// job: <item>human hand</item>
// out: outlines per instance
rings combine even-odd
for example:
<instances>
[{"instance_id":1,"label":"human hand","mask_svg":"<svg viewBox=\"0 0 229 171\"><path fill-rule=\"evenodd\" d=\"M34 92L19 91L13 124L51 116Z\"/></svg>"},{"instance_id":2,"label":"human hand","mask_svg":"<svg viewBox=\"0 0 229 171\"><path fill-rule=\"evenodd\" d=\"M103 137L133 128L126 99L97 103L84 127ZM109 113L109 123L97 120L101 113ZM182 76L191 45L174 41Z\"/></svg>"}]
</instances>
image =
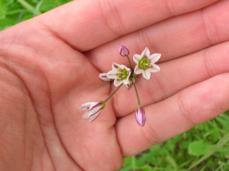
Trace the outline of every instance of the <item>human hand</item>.
<instances>
[{"instance_id":1,"label":"human hand","mask_svg":"<svg viewBox=\"0 0 229 171\"><path fill-rule=\"evenodd\" d=\"M182 1L176 0L166 1L156 0L96 1L84 1L79 0L63 6L48 13L4 31L0 35L1 44L0 51L1 81L0 86L2 91L0 103L2 120L0 128L6 130L1 136L1 146L5 148L4 165L0 166L2 170L24 170L29 168L36 170L116 170L121 166L123 156L136 154L148 148L153 144L161 142L179 133L189 129L196 124L212 118L229 107L229 80L228 69L229 63L228 52L229 26L227 22L229 18L229 2L225 0L221 1L213 0L190 0ZM109 70L113 62L126 63L126 59L118 56L117 49L122 44L126 45L132 53L139 52L147 45L151 50L162 53L161 72L154 75L151 81L138 80L137 84L146 112L147 121L145 127L140 127L135 123L134 114L136 105L134 91L122 88L94 122L89 122L82 119L82 112L79 108L82 103L89 101L104 99L110 92L112 87L98 79L98 73ZM13 160L16 161L14 165L9 162Z\"/></svg>"}]
</instances>

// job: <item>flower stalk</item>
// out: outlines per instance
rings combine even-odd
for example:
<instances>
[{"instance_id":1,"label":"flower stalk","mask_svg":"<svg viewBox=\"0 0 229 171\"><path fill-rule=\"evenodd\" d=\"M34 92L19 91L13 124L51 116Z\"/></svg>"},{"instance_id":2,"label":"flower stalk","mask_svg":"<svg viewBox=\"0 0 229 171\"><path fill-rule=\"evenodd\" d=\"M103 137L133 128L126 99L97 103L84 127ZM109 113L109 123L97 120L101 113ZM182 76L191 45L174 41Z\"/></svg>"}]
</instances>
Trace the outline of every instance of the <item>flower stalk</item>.
<instances>
[{"instance_id":1,"label":"flower stalk","mask_svg":"<svg viewBox=\"0 0 229 171\"><path fill-rule=\"evenodd\" d=\"M84 117L88 119L91 121L97 118L106 105L107 102L113 98L113 97L123 85L129 88L133 85L137 101L137 110L135 113L136 122L141 126L143 127L144 126L146 121L145 112L144 108L142 106L138 90L136 84L136 78L141 75L144 79L148 80L151 78L152 74L160 71L160 67L159 66L155 64L160 58L162 54L156 53L151 53L149 49L147 47L143 50L141 54L136 54L133 56L133 60L135 64L135 66L132 65L131 59L129 55L130 53L128 48L124 46L120 46L119 53L122 57L126 57L128 62L128 68L126 65L114 63L112 65L112 69L109 71L105 73L101 73L99 74L99 78L104 81L112 81L114 85L116 88L112 91L110 95L102 101L98 102L90 102L86 103L81 106L81 109L86 110Z\"/></svg>"},{"instance_id":2,"label":"flower stalk","mask_svg":"<svg viewBox=\"0 0 229 171\"><path fill-rule=\"evenodd\" d=\"M135 114L136 121L142 128L145 124L146 119L145 115L145 112L143 108L141 106L141 102L140 97L138 92L137 87L135 83L135 78L136 76L134 72L134 68L132 66L131 59L130 61L129 53L124 53L125 52L129 52L129 50L125 47L124 46L122 47L124 52L123 52L123 54L121 50L120 55L126 57L128 61L130 69L131 67L131 69L132 74L131 72L132 77L130 77L131 79L131 83L133 84L136 97L137 101L137 108L138 108Z\"/></svg>"},{"instance_id":3,"label":"flower stalk","mask_svg":"<svg viewBox=\"0 0 229 171\"><path fill-rule=\"evenodd\" d=\"M109 101L118 91L122 86L122 84L118 86L105 100L102 101L105 103Z\"/></svg>"}]
</instances>

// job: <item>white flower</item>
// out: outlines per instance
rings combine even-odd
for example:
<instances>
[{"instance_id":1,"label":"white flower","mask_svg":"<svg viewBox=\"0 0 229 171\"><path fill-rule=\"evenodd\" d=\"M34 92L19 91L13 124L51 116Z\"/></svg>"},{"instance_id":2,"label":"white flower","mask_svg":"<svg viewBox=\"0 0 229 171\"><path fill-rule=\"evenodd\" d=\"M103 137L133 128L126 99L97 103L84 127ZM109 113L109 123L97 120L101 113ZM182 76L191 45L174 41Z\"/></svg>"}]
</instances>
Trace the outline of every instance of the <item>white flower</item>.
<instances>
[{"instance_id":1,"label":"white flower","mask_svg":"<svg viewBox=\"0 0 229 171\"><path fill-rule=\"evenodd\" d=\"M82 103L81 108L82 110L86 110L86 111L83 116L83 118L88 119L90 121L92 121L97 118L100 113L101 110L105 107L105 103L101 102L88 102L83 104Z\"/></svg>"},{"instance_id":2,"label":"white flower","mask_svg":"<svg viewBox=\"0 0 229 171\"><path fill-rule=\"evenodd\" d=\"M142 74L145 79L148 80L151 78L151 74L160 71L160 67L158 65L154 64L160 59L161 55L162 54L156 53L151 54L149 49L146 47L141 54L142 55L136 54L133 57L134 62L137 64L134 71L135 75Z\"/></svg>"},{"instance_id":3,"label":"white flower","mask_svg":"<svg viewBox=\"0 0 229 171\"><path fill-rule=\"evenodd\" d=\"M131 73L131 69L125 66L126 65L118 64L114 63L112 66L112 70L106 73L102 73L99 75L100 79L104 80L105 81L109 81L114 80L114 85L117 87L121 85L122 84L126 85L127 87L131 84L130 77Z\"/></svg>"}]
</instances>

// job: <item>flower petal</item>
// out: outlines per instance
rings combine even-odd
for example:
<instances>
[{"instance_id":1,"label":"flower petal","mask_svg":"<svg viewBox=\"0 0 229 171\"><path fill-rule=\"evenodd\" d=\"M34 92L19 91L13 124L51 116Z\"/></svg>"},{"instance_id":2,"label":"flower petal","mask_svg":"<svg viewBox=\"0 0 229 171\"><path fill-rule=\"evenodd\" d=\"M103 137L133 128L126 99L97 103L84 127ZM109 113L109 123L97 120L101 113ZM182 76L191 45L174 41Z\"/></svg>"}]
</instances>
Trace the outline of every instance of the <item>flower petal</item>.
<instances>
[{"instance_id":1,"label":"flower petal","mask_svg":"<svg viewBox=\"0 0 229 171\"><path fill-rule=\"evenodd\" d=\"M84 113L82 117L84 119L89 119L89 111L88 111Z\"/></svg>"},{"instance_id":2,"label":"flower petal","mask_svg":"<svg viewBox=\"0 0 229 171\"><path fill-rule=\"evenodd\" d=\"M114 63L112 65L112 69L116 69L120 68L120 64Z\"/></svg>"},{"instance_id":3,"label":"flower petal","mask_svg":"<svg viewBox=\"0 0 229 171\"><path fill-rule=\"evenodd\" d=\"M138 61L143 57L141 55L137 54L136 53L133 57L133 61L137 64L138 64Z\"/></svg>"},{"instance_id":4,"label":"flower petal","mask_svg":"<svg viewBox=\"0 0 229 171\"><path fill-rule=\"evenodd\" d=\"M126 69L127 71L131 71L131 69L127 67L127 66L122 64L118 64L120 69Z\"/></svg>"},{"instance_id":5,"label":"flower petal","mask_svg":"<svg viewBox=\"0 0 229 171\"><path fill-rule=\"evenodd\" d=\"M91 122L97 118L100 114L101 111L98 112L90 117L88 120Z\"/></svg>"},{"instance_id":6,"label":"flower petal","mask_svg":"<svg viewBox=\"0 0 229 171\"><path fill-rule=\"evenodd\" d=\"M84 119L88 119L90 121L94 120L98 115L103 108L105 107L103 103L99 102L99 103L97 102L96 104L91 106L89 110L83 114L83 117Z\"/></svg>"},{"instance_id":7,"label":"flower petal","mask_svg":"<svg viewBox=\"0 0 229 171\"><path fill-rule=\"evenodd\" d=\"M147 80L149 80L151 77L151 72L147 70L143 72L142 73L143 77Z\"/></svg>"},{"instance_id":8,"label":"flower petal","mask_svg":"<svg viewBox=\"0 0 229 171\"><path fill-rule=\"evenodd\" d=\"M150 51L148 47L145 47L145 48L142 53L141 56L145 56L150 57Z\"/></svg>"},{"instance_id":9,"label":"flower petal","mask_svg":"<svg viewBox=\"0 0 229 171\"><path fill-rule=\"evenodd\" d=\"M96 113L96 111L94 110L90 110L86 112L85 112L83 116L84 119L88 119Z\"/></svg>"},{"instance_id":10,"label":"flower petal","mask_svg":"<svg viewBox=\"0 0 229 171\"><path fill-rule=\"evenodd\" d=\"M140 69L139 70L138 66L135 66L134 73L137 75L142 73L144 71Z\"/></svg>"},{"instance_id":11,"label":"flower petal","mask_svg":"<svg viewBox=\"0 0 229 171\"><path fill-rule=\"evenodd\" d=\"M131 83L132 82L128 79L127 79L123 81L123 84L127 86L129 86Z\"/></svg>"},{"instance_id":12,"label":"flower petal","mask_svg":"<svg viewBox=\"0 0 229 171\"><path fill-rule=\"evenodd\" d=\"M158 65L154 64L153 63L152 68L147 69L151 72L156 73L154 72L159 72L160 71L160 67Z\"/></svg>"},{"instance_id":13,"label":"flower petal","mask_svg":"<svg viewBox=\"0 0 229 171\"><path fill-rule=\"evenodd\" d=\"M100 73L99 76L100 79L104 81L110 81L110 78L108 77L108 73Z\"/></svg>"},{"instance_id":14,"label":"flower petal","mask_svg":"<svg viewBox=\"0 0 229 171\"><path fill-rule=\"evenodd\" d=\"M157 60L158 62L161 57L161 54L157 53L153 53L155 54L150 55L149 59L151 60L151 64L153 64L157 62Z\"/></svg>"},{"instance_id":15,"label":"flower petal","mask_svg":"<svg viewBox=\"0 0 229 171\"><path fill-rule=\"evenodd\" d=\"M83 110L90 110L91 108L97 104L99 103L97 102L87 102L83 104L82 104L80 108Z\"/></svg>"},{"instance_id":16,"label":"flower petal","mask_svg":"<svg viewBox=\"0 0 229 171\"><path fill-rule=\"evenodd\" d=\"M114 81L114 86L116 87L120 86L123 82L122 81L118 81L116 78Z\"/></svg>"},{"instance_id":17,"label":"flower petal","mask_svg":"<svg viewBox=\"0 0 229 171\"><path fill-rule=\"evenodd\" d=\"M131 76L131 69L128 68L128 74L127 78L129 81L129 77Z\"/></svg>"},{"instance_id":18,"label":"flower petal","mask_svg":"<svg viewBox=\"0 0 229 171\"><path fill-rule=\"evenodd\" d=\"M129 76L131 72L131 69L125 66L125 69L129 72Z\"/></svg>"},{"instance_id":19,"label":"flower petal","mask_svg":"<svg viewBox=\"0 0 229 171\"><path fill-rule=\"evenodd\" d=\"M117 77L117 70L115 69L112 70L107 73L109 79L116 79Z\"/></svg>"},{"instance_id":20,"label":"flower petal","mask_svg":"<svg viewBox=\"0 0 229 171\"><path fill-rule=\"evenodd\" d=\"M94 112L90 111L89 111L83 114L83 119L89 120L90 122L96 119L99 115L101 111L102 110L100 110L96 112L92 111Z\"/></svg>"}]
</instances>

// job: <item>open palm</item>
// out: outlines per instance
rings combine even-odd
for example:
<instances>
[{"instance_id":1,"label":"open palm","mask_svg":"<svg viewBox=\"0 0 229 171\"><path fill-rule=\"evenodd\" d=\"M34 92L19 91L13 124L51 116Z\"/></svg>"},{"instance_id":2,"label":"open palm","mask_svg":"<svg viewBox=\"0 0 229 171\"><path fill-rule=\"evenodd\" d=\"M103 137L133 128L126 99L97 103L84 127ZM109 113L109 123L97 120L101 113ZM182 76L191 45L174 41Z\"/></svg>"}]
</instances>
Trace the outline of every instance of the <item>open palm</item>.
<instances>
[{"instance_id":1,"label":"open palm","mask_svg":"<svg viewBox=\"0 0 229 171\"><path fill-rule=\"evenodd\" d=\"M25 150L33 169L55 170L116 170L121 166L123 156L136 154L148 148L153 144L161 142L177 134L189 129L196 124L212 118L221 112L229 108L229 56L229 45L227 41L229 37L229 26L227 22L229 18L229 0L187 0L183 1L175 0L144 0L140 1L136 0L100 0L90 1L78 0L70 3L48 13L4 31L0 35L1 44L0 54L7 69L15 74L22 83L25 96L29 97L25 103L28 107L26 122L18 125L27 129L24 135L26 145L21 144ZM99 80L98 74L109 70L113 62L128 64L126 60L117 53L118 46L125 44L131 51L131 55L138 53L147 45L152 51L162 53L161 72L154 75L150 81L138 80L137 85L143 103L145 107L147 120L145 127L140 127L135 123L134 114L136 107L135 95L132 89L121 88L114 98L106 107L94 122L83 121L80 106L84 102L102 100L108 96L112 90L112 86ZM28 166L23 161L19 164L21 168Z\"/></svg>"}]
</instances>

